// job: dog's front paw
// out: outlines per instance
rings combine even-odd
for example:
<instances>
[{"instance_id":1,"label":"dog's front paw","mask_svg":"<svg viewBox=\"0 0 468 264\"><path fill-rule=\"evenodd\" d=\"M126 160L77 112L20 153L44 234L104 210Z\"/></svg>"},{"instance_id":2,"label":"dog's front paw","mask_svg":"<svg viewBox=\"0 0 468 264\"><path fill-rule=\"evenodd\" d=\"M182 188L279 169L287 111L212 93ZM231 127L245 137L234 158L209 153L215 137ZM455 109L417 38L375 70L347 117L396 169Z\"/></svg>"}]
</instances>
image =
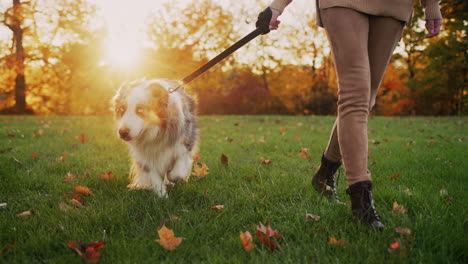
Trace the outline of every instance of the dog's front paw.
<instances>
[{"instance_id":1,"label":"dog's front paw","mask_svg":"<svg viewBox=\"0 0 468 264\"><path fill-rule=\"evenodd\" d=\"M153 186L153 191L161 198L168 198L167 190L165 185L164 184L160 186Z\"/></svg>"},{"instance_id":2,"label":"dog's front paw","mask_svg":"<svg viewBox=\"0 0 468 264\"><path fill-rule=\"evenodd\" d=\"M133 183L128 185L127 184L127 188L129 188L131 190L146 190L151 189L151 186L145 184Z\"/></svg>"}]
</instances>

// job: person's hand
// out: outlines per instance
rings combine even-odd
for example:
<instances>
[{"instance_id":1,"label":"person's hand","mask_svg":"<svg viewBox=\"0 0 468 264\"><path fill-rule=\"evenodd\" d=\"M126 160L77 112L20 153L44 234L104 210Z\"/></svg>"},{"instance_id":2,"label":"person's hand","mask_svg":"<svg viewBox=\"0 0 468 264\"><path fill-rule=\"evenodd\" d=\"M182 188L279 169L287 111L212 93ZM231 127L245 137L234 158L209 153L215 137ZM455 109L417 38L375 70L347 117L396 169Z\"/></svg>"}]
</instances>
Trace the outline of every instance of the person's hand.
<instances>
[{"instance_id":1,"label":"person's hand","mask_svg":"<svg viewBox=\"0 0 468 264\"><path fill-rule=\"evenodd\" d=\"M280 22L281 21L277 20L278 18L281 14L278 10L274 9L272 9L272 16L269 25L269 29L272 30L277 30L279 26Z\"/></svg>"},{"instance_id":2,"label":"person's hand","mask_svg":"<svg viewBox=\"0 0 468 264\"><path fill-rule=\"evenodd\" d=\"M430 38L435 36L439 34L442 22L442 20L440 19L430 19L426 20L425 26L429 33L424 37L426 38Z\"/></svg>"}]
</instances>

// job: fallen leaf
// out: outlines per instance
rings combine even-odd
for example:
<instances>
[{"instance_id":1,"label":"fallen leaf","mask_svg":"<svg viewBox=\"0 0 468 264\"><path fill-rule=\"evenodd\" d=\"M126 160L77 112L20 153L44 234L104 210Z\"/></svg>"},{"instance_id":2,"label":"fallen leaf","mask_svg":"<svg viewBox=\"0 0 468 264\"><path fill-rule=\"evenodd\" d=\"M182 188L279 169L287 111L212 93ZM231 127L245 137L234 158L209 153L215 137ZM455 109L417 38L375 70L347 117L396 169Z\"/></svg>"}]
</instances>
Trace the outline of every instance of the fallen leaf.
<instances>
[{"instance_id":1,"label":"fallen leaf","mask_svg":"<svg viewBox=\"0 0 468 264\"><path fill-rule=\"evenodd\" d=\"M16 214L16 217L20 218L25 219L31 216L32 215L38 214L37 213L37 211L33 210L29 210L18 214Z\"/></svg>"},{"instance_id":2,"label":"fallen leaf","mask_svg":"<svg viewBox=\"0 0 468 264\"><path fill-rule=\"evenodd\" d=\"M392 176L391 175L390 179L393 180L397 178L400 178L402 176L400 174L396 174Z\"/></svg>"},{"instance_id":3,"label":"fallen leaf","mask_svg":"<svg viewBox=\"0 0 468 264\"><path fill-rule=\"evenodd\" d=\"M158 232L160 239L156 240L156 242L157 242L167 250L171 251L175 249L179 246L183 239L184 238L176 237L174 236L174 232L170 229L163 225L158 231Z\"/></svg>"},{"instance_id":4,"label":"fallen leaf","mask_svg":"<svg viewBox=\"0 0 468 264\"><path fill-rule=\"evenodd\" d=\"M12 240L14 241L10 241L5 247L3 247L1 251L4 252L6 252L14 249L13 246L14 245L18 242L16 240Z\"/></svg>"},{"instance_id":5,"label":"fallen leaf","mask_svg":"<svg viewBox=\"0 0 468 264\"><path fill-rule=\"evenodd\" d=\"M193 168L194 172L192 172L192 175L197 176L195 177L201 178L210 173L208 171L209 169L207 165L203 163L204 164L197 163ZM198 166L201 165L201 167Z\"/></svg>"},{"instance_id":6,"label":"fallen leaf","mask_svg":"<svg viewBox=\"0 0 468 264\"><path fill-rule=\"evenodd\" d=\"M180 221L180 216L171 216L171 220L176 221Z\"/></svg>"},{"instance_id":7,"label":"fallen leaf","mask_svg":"<svg viewBox=\"0 0 468 264\"><path fill-rule=\"evenodd\" d=\"M69 202L77 207L79 207L83 206L81 202L78 200L73 198L74 199L69 200L71 201Z\"/></svg>"},{"instance_id":8,"label":"fallen leaf","mask_svg":"<svg viewBox=\"0 0 468 264\"><path fill-rule=\"evenodd\" d=\"M64 154L57 158L56 159L57 162L64 162L68 157L68 156L65 152Z\"/></svg>"},{"instance_id":9,"label":"fallen leaf","mask_svg":"<svg viewBox=\"0 0 468 264\"><path fill-rule=\"evenodd\" d=\"M224 154L222 154L221 157L221 163L225 165L229 164L228 163L228 157Z\"/></svg>"},{"instance_id":10,"label":"fallen leaf","mask_svg":"<svg viewBox=\"0 0 468 264\"><path fill-rule=\"evenodd\" d=\"M193 159L193 161L200 161L200 155L198 153L194 153L192 157Z\"/></svg>"},{"instance_id":11,"label":"fallen leaf","mask_svg":"<svg viewBox=\"0 0 468 264\"><path fill-rule=\"evenodd\" d=\"M250 252L253 248L257 247L252 243L253 241L253 239L251 233L248 231L244 232L240 231L240 239L244 248L247 252Z\"/></svg>"},{"instance_id":12,"label":"fallen leaf","mask_svg":"<svg viewBox=\"0 0 468 264\"><path fill-rule=\"evenodd\" d=\"M263 165L264 164L270 164L273 162L270 160L268 160L263 157L260 157L260 159Z\"/></svg>"},{"instance_id":13,"label":"fallen leaf","mask_svg":"<svg viewBox=\"0 0 468 264\"><path fill-rule=\"evenodd\" d=\"M8 123L11 121L7 119L3 119L3 123L7 124Z\"/></svg>"},{"instance_id":14,"label":"fallen leaf","mask_svg":"<svg viewBox=\"0 0 468 264\"><path fill-rule=\"evenodd\" d=\"M400 227L396 227L395 230L397 233L408 236L411 235L411 230L408 228Z\"/></svg>"},{"instance_id":15,"label":"fallen leaf","mask_svg":"<svg viewBox=\"0 0 468 264\"><path fill-rule=\"evenodd\" d=\"M79 185L75 187L75 190L76 192L88 195L91 194L91 189L85 186Z\"/></svg>"},{"instance_id":16,"label":"fallen leaf","mask_svg":"<svg viewBox=\"0 0 468 264\"><path fill-rule=\"evenodd\" d=\"M85 133L81 133L81 134L77 136L77 138L81 143L85 143L87 140L86 134Z\"/></svg>"},{"instance_id":17,"label":"fallen leaf","mask_svg":"<svg viewBox=\"0 0 468 264\"><path fill-rule=\"evenodd\" d=\"M300 151L299 157L300 156L302 158L307 159L308 157L308 149L306 148L302 148Z\"/></svg>"},{"instance_id":18,"label":"fallen leaf","mask_svg":"<svg viewBox=\"0 0 468 264\"><path fill-rule=\"evenodd\" d=\"M314 221L312 220L318 221L322 218L321 217L317 215L312 214L308 214L307 212L306 217L306 221L309 222Z\"/></svg>"},{"instance_id":19,"label":"fallen leaf","mask_svg":"<svg viewBox=\"0 0 468 264\"><path fill-rule=\"evenodd\" d=\"M255 234L257 237L260 243L261 243L269 248L273 250L281 248L281 246L277 244L275 240L271 238L281 238L281 236L277 231L272 229L270 225L266 228L260 221L260 226L256 226L257 231L258 230Z\"/></svg>"},{"instance_id":20,"label":"fallen leaf","mask_svg":"<svg viewBox=\"0 0 468 264\"><path fill-rule=\"evenodd\" d=\"M214 205L216 206L212 206L211 209L216 210L220 210L224 209L224 205Z\"/></svg>"},{"instance_id":21,"label":"fallen leaf","mask_svg":"<svg viewBox=\"0 0 468 264\"><path fill-rule=\"evenodd\" d=\"M98 241L90 244L86 244L79 242L75 242L71 240L69 240L69 247L76 253L86 261L89 263L98 263L101 253L101 249L105 246L105 242Z\"/></svg>"},{"instance_id":22,"label":"fallen leaf","mask_svg":"<svg viewBox=\"0 0 468 264\"><path fill-rule=\"evenodd\" d=\"M71 173L72 172L67 172L67 174L68 175L64 176L64 181L67 182L74 182L76 180L76 176Z\"/></svg>"},{"instance_id":23,"label":"fallen leaf","mask_svg":"<svg viewBox=\"0 0 468 264\"><path fill-rule=\"evenodd\" d=\"M36 152L32 152L31 155L32 157L38 159L36 158L40 158L40 157Z\"/></svg>"},{"instance_id":24,"label":"fallen leaf","mask_svg":"<svg viewBox=\"0 0 468 264\"><path fill-rule=\"evenodd\" d=\"M400 205L395 201L393 204L392 208L392 212L396 214L403 214L407 212L406 207L405 209L403 205Z\"/></svg>"},{"instance_id":25,"label":"fallen leaf","mask_svg":"<svg viewBox=\"0 0 468 264\"><path fill-rule=\"evenodd\" d=\"M331 237L327 243L328 245L343 246L347 243L346 242L345 240L337 240L335 236Z\"/></svg>"},{"instance_id":26,"label":"fallen leaf","mask_svg":"<svg viewBox=\"0 0 468 264\"><path fill-rule=\"evenodd\" d=\"M295 138L296 141L300 141L301 140L301 136L300 135L296 135Z\"/></svg>"},{"instance_id":27,"label":"fallen leaf","mask_svg":"<svg viewBox=\"0 0 468 264\"><path fill-rule=\"evenodd\" d=\"M100 179L107 181L109 181L113 179L113 172L111 171L107 172L108 173L104 172L101 172L100 175Z\"/></svg>"},{"instance_id":28,"label":"fallen leaf","mask_svg":"<svg viewBox=\"0 0 468 264\"><path fill-rule=\"evenodd\" d=\"M394 250L400 248L400 244L398 240L393 241L395 242L390 243L389 247Z\"/></svg>"}]
</instances>

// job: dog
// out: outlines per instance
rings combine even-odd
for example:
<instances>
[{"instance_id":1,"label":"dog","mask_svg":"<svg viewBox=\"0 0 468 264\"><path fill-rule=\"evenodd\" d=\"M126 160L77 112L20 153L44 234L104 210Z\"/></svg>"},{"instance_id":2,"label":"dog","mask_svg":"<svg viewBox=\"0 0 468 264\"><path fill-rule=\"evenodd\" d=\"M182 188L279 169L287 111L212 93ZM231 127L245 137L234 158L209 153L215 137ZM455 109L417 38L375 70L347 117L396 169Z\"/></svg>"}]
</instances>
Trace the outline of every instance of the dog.
<instances>
[{"instance_id":1,"label":"dog","mask_svg":"<svg viewBox=\"0 0 468 264\"><path fill-rule=\"evenodd\" d=\"M132 162L130 173L130 183L127 187L131 189L151 189L161 197L167 198L167 184L188 179L192 169L193 155L197 150L198 137L199 137L196 112L196 101L181 88L172 93L168 92L170 88L176 88L180 83L165 79L154 79L152 80L138 80L122 84L112 100L113 107L117 124L117 136L128 143Z\"/></svg>"}]
</instances>

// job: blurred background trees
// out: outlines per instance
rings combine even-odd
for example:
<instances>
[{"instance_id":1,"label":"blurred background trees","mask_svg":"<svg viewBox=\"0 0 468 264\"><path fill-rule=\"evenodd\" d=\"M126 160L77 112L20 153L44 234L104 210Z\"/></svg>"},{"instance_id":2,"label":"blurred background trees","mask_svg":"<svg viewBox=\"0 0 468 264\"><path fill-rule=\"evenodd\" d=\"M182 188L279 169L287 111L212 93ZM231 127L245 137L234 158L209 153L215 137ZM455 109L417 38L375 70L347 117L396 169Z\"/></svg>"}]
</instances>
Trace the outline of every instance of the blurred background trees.
<instances>
[{"instance_id":1,"label":"blurred background trees","mask_svg":"<svg viewBox=\"0 0 468 264\"><path fill-rule=\"evenodd\" d=\"M145 17L144 38L138 50L138 58L131 62L109 60L105 55L109 48L109 28L94 0L13 0L0 2L0 112L5 113L67 114L109 114L109 102L118 86L124 81L139 78L158 78L181 79L252 30L258 13L270 2L266 0L225 2L212 0L163 1L158 8L149 13L141 9ZM334 114L336 110L336 79L333 62L324 31L316 26L313 0L307 8L295 6L297 1L293 2L282 17L291 17L295 23L282 23L280 30L258 38L193 81L186 89L198 97L200 114ZM436 38L424 39L424 15L419 5L415 5L413 23L406 30L383 80L374 113L382 115L466 115L467 44L468 4L465 0L442 1L443 32Z\"/></svg>"}]
</instances>

